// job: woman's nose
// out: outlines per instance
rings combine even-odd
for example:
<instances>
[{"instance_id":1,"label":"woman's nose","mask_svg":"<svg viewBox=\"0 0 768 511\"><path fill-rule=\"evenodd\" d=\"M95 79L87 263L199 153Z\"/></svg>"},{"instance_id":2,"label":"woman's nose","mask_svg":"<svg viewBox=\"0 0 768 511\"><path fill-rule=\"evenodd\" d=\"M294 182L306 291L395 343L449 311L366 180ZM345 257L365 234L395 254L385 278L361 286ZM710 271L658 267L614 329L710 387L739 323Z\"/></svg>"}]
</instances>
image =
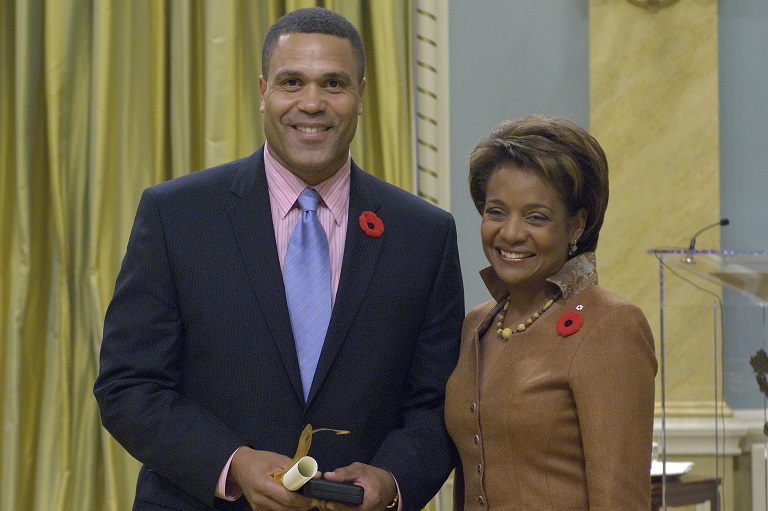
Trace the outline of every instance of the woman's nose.
<instances>
[{"instance_id":1,"label":"woman's nose","mask_svg":"<svg viewBox=\"0 0 768 511\"><path fill-rule=\"evenodd\" d=\"M506 220L500 230L500 234L505 241L512 242L523 240L527 237L527 231L525 227L525 223L519 219L510 216Z\"/></svg>"}]
</instances>

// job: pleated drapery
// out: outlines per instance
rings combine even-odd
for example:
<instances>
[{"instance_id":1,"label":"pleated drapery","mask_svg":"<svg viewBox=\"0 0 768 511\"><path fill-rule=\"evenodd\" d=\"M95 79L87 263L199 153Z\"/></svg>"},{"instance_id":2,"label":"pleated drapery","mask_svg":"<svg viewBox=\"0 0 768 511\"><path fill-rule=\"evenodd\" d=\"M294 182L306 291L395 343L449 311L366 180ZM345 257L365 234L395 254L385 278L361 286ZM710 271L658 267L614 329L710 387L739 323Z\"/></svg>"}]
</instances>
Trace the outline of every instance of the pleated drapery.
<instances>
[{"instance_id":1,"label":"pleated drapery","mask_svg":"<svg viewBox=\"0 0 768 511\"><path fill-rule=\"evenodd\" d=\"M130 510L138 465L101 427L92 387L96 376L104 312L111 296L141 191L158 182L250 154L264 142L258 88L261 45L268 26L280 15L300 7L320 5L341 12L361 30L369 59L363 116L352 149L353 159L368 171L406 189L413 190L410 109L410 0L371 2L363 0L310 1L286 0L0 0L0 311L0 407L3 419L0 446L0 511Z\"/></svg>"}]
</instances>

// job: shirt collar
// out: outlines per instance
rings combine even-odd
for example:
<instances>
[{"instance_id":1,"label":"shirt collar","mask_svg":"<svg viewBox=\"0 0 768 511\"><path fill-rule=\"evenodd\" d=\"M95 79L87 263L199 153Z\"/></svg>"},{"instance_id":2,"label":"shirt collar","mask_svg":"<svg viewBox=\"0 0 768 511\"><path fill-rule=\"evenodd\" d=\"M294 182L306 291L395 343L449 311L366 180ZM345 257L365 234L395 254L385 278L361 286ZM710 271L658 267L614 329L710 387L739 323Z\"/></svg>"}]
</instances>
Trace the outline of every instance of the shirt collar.
<instances>
[{"instance_id":1,"label":"shirt collar","mask_svg":"<svg viewBox=\"0 0 768 511\"><path fill-rule=\"evenodd\" d=\"M308 185L278 162L269 151L268 144L265 144L264 154L265 168L270 196L277 206L280 218L284 219L297 202L297 198ZM351 158L349 155L346 162L329 178L313 187L320 195L323 201L332 213L335 223L339 226L349 204L349 199L351 164Z\"/></svg>"},{"instance_id":2,"label":"shirt collar","mask_svg":"<svg viewBox=\"0 0 768 511\"><path fill-rule=\"evenodd\" d=\"M560 288L562 297L567 300L589 285L597 285L598 281L595 252L586 252L568 260L559 271L547 278L547 281L551 282ZM509 290L506 285L497 275L491 266L482 269L480 275L494 299L502 302L509 294Z\"/></svg>"}]
</instances>

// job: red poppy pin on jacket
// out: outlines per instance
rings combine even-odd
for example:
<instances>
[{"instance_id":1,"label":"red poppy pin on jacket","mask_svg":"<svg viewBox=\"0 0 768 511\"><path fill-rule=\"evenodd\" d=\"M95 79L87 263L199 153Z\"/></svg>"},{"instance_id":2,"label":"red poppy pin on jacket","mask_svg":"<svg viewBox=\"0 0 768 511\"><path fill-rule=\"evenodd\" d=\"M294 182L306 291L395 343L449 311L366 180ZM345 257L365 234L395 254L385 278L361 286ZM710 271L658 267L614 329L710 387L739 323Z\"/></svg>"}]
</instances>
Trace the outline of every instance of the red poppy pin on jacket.
<instances>
[{"instance_id":1,"label":"red poppy pin on jacket","mask_svg":"<svg viewBox=\"0 0 768 511\"><path fill-rule=\"evenodd\" d=\"M558 334L564 337L570 336L578 331L582 325L584 319L581 313L577 310L569 310L561 315L556 324L556 329Z\"/></svg>"},{"instance_id":2,"label":"red poppy pin on jacket","mask_svg":"<svg viewBox=\"0 0 768 511\"><path fill-rule=\"evenodd\" d=\"M366 235L376 238L381 237L384 231L384 226L382 221L376 214L371 211L363 211L359 218L359 225Z\"/></svg>"}]
</instances>

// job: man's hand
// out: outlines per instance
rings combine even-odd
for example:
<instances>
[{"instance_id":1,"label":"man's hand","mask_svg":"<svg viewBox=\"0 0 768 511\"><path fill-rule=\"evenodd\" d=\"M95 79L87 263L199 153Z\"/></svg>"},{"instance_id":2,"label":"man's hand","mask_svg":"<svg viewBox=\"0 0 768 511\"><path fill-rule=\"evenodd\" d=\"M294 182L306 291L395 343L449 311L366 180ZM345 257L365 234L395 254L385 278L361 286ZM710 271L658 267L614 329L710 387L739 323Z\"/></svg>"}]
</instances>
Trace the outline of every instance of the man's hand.
<instances>
[{"instance_id":1,"label":"man's hand","mask_svg":"<svg viewBox=\"0 0 768 511\"><path fill-rule=\"evenodd\" d=\"M322 475L326 480L337 482L351 482L364 487L364 501L360 506L352 507L336 502L321 502L321 509L332 511L382 511L389 505L398 494L397 485L392 475L386 470L357 462L348 466L337 469L331 472L326 472Z\"/></svg>"},{"instance_id":2,"label":"man's hand","mask_svg":"<svg viewBox=\"0 0 768 511\"><path fill-rule=\"evenodd\" d=\"M244 446L236 451L231 463L229 473L229 479L240 486L253 511L304 511L321 505L321 502L288 490L279 483L274 480L274 473L284 471L290 467L292 460L286 456L268 451L257 451Z\"/></svg>"}]
</instances>

